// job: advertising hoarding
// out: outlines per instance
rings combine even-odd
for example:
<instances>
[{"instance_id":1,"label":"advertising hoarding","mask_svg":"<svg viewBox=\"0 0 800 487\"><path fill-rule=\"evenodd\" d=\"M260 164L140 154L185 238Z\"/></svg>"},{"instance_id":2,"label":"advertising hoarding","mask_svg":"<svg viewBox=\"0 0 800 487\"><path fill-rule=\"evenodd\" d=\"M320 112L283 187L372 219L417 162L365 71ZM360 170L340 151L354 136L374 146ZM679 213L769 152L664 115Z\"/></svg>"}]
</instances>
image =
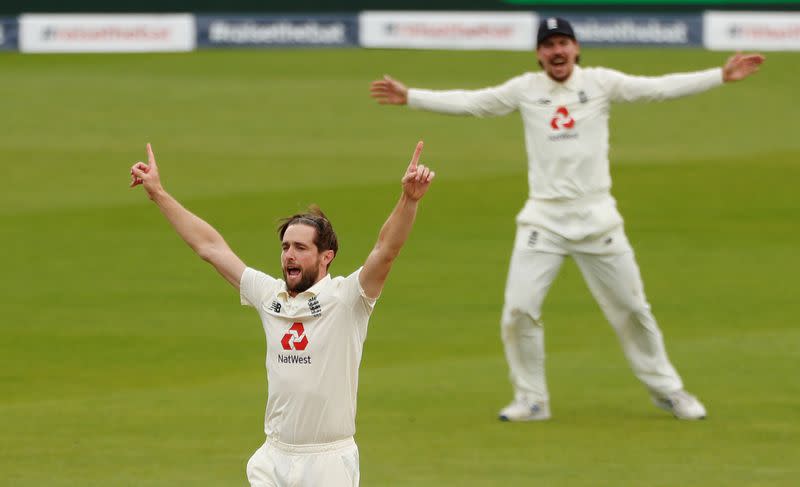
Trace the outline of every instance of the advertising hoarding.
<instances>
[{"instance_id":1,"label":"advertising hoarding","mask_svg":"<svg viewBox=\"0 0 800 487\"><path fill-rule=\"evenodd\" d=\"M201 15L197 17L197 26L198 46L205 47L340 47L358 45L358 18L354 15L329 15L307 16L295 15L287 16L231 15L225 16Z\"/></svg>"},{"instance_id":2,"label":"advertising hoarding","mask_svg":"<svg viewBox=\"0 0 800 487\"><path fill-rule=\"evenodd\" d=\"M0 18L0 50L13 50L17 49L18 27L17 18Z\"/></svg>"},{"instance_id":3,"label":"advertising hoarding","mask_svg":"<svg viewBox=\"0 0 800 487\"><path fill-rule=\"evenodd\" d=\"M706 48L713 50L788 50L795 51L800 50L800 12L745 12L709 11L704 14L704 44Z\"/></svg>"},{"instance_id":4,"label":"advertising hoarding","mask_svg":"<svg viewBox=\"0 0 800 487\"><path fill-rule=\"evenodd\" d=\"M21 51L30 53L85 52L146 52L189 51L194 49L196 40L194 16L190 14L129 15L97 14L25 14L20 17L19 47Z\"/></svg>"},{"instance_id":5,"label":"advertising hoarding","mask_svg":"<svg viewBox=\"0 0 800 487\"><path fill-rule=\"evenodd\" d=\"M360 13L359 20L360 44L365 47L376 48L399 48L487 50L529 50L534 47L535 31L538 18L533 12L405 12L368 11Z\"/></svg>"},{"instance_id":6,"label":"advertising hoarding","mask_svg":"<svg viewBox=\"0 0 800 487\"><path fill-rule=\"evenodd\" d=\"M601 46L623 45L634 46L701 46L703 41L703 20L701 14L673 14L615 13L584 14L567 12L555 13L539 12L542 18L553 16L564 17L570 21L578 39L582 45Z\"/></svg>"}]
</instances>

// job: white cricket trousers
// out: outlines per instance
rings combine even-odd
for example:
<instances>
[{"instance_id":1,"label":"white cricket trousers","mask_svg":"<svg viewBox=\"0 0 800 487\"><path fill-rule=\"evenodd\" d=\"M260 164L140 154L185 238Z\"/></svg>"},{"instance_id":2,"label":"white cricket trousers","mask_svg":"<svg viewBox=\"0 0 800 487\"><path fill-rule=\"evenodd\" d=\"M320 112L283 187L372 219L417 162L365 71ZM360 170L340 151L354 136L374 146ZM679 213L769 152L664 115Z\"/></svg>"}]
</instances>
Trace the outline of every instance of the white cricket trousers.
<instances>
[{"instance_id":1,"label":"white cricket trousers","mask_svg":"<svg viewBox=\"0 0 800 487\"><path fill-rule=\"evenodd\" d=\"M247 465L247 476L251 487L359 487L359 455L357 446L352 437L344 440L323 444L299 445L289 445L270 438L253 454Z\"/></svg>"},{"instance_id":2,"label":"white cricket trousers","mask_svg":"<svg viewBox=\"0 0 800 487\"><path fill-rule=\"evenodd\" d=\"M515 397L529 402L550 401L545 376L544 328L541 316L542 304L567 255L575 260L591 292L618 336L625 355L637 378L654 394L663 396L683 388L681 379L667 357L662 336L646 299L638 265L621 225L605 234L578 242L570 241L548 231L528 225L519 224L507 280L501 324L501 332Z\"/></svg>"}]
</instances>

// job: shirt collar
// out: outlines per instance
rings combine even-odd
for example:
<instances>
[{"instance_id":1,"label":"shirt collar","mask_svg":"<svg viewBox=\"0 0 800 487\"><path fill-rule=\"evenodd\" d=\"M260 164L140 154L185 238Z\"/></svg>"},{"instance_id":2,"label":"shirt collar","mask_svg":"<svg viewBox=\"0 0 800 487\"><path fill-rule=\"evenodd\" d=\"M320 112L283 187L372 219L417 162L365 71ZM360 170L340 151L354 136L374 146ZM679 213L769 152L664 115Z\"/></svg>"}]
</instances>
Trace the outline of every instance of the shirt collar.
<instances>
[{"instance_id":1,"label":"shirt collar","mask_svg":"<svg viewBox=\"0 0 800 487\"><path fill-rule=\"evenodd\" d=\"M547 73L543 73L548 83L549 89L551 93L561 88L573 91L579 91L580 79L582 75L582 69L579 65L575 64L572 72L569 78L564 82L559 82L555 81L548 76Z\"/></svg>"},{"instance_id":2,"label":"shirt collar","mask_svg":"<svg viewBox=\"0 0 800 487\"><path fill-rule=\"evenodd\" d=\"M296 297L306 294L313 296L317 296L322 289L331 281L331 277L329 273L325 276L307 290L300 293L298 293ZM282 280L281 283L281 287L277 294L280 297L282 297L287 300L290 298L286 285L286 282Z\"/></svg>"}]
</instances>

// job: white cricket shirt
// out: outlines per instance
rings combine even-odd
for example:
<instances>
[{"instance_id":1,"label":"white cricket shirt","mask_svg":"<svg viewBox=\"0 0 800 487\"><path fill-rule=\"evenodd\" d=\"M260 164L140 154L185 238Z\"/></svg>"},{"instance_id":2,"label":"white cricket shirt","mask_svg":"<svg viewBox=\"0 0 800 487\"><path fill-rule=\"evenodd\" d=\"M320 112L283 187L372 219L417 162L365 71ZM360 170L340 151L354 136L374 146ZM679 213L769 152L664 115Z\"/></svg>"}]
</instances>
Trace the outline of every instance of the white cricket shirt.
<instances>
[{"instance_id":1,"label":"white cricket shirt","mask_svg":"<svg viewBox=\"0 0 800 487\"><path fill-rule=\"evenodd\" d=\"M703 71L654 77L632 76L607 68L582 68L576 65L569 79L562 83L554 81L543 72L526 73L511 79L499 86L476 90L456 90L440 91L408 89L408 103L409 107L456 115L471 115L480 117L504 115L518 110L522 116L529 169L529 200L517 218L519 222L543 225L568 238L578 239L601 232L621 223L622 219L610 194L611 182L608 156L610 103L619 101L662 100L701 92L722 84L722 68L716 68Z\"/></svg>"},{"instance_id":2,"label":"white cricket shirt","mask_svg":"<svg viewBox=\"0 0 800 487\"><path fill-rule=\"evenodd\" d=\"M267 343L266 365L268 384L268 396L265 419L265 432L268 437L287 444L298 445L329 443L354 436L359 367L369 318L376 300L365 297L358 280L360 269L348 276L332 278L328 275L312 287L293 298L288 295L285 282L248 267L242 275L240 290L242 304L252 306L258 311L262 321Z\"/></svg>"}]
</instances>

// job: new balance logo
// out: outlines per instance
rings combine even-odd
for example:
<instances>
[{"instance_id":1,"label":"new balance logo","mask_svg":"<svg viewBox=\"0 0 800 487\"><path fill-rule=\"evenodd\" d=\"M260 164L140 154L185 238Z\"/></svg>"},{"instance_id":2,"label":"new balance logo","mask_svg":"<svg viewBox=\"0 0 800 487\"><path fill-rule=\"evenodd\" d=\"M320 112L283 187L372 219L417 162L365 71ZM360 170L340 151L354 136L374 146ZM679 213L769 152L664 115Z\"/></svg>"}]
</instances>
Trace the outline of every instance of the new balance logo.
<instances>
[{"instance_id":1,"label":"new balance logo","mask_svg":"<svg viewBox=\"0 0 800 487\"><path fill-rule=\"evenodd\" d=\"M288 332L284 335L281 341L282 348L285 350L290 350L301 351L305 350L308 344L308 339L305 335L303 323L299 322L295 322L290 328Z\"/></svg>"},{"instance_id":2,"label":"new balance logo","mask_svg":"<svg viewBox=\"0 0 800 487\"><path fill-rule=\"evenodd\" d=\"M280 313L281 309L281 305L279 302L275 301L273 301L270 305L268 309L276 313Z\"/></svg>"}]
</instances>

